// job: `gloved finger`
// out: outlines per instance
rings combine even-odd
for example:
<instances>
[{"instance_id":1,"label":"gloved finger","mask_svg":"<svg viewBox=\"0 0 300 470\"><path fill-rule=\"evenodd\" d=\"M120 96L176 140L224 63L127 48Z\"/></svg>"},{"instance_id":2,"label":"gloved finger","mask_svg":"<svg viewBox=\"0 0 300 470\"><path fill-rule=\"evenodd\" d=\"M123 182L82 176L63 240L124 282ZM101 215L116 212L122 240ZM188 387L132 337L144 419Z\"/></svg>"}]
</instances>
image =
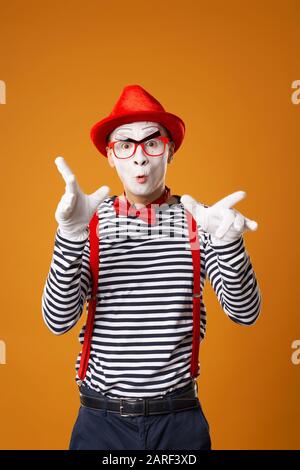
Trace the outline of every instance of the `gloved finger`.
<instances>
[{"instance_id":1,"label":"gloved finger","mask_svg":"<svg viewBox=\"0 0 300 470\"><path fill-rule=\"evenodd\" d=\"M192 215L194 217L196 216L197 206L197 201L189 195L185 194L186 195L181 196L180 200L181 202L184 206Z\"/></svg>"},{"instance_id":2,"label":"gloved finger","mask_svg":"<svg viewBox=\"0 0 300 470\"><path fill-rule=\"evenodd\" d=\"M71 192L75 192L76 188L75 185L76 179L74 174L68 165L63 157L58 157L55 159L55 163L58 169L66 183L66 190Z\"/></svg>"},{"instance_id":3,"label":"gloved finger","mask_svg":"<svg viewBox=\"0 0 300 470\"><path fill-rule=\"evenodd\" d=\"M245 218L239 213L237 213L236 212L235 217L233 224L234 229L238 231L238 232L242 232L244 229L245 222Z\"/></svg>"},{"instance_id":4,"label":"gloved finger","mask_svg":"<svg viewBox=\"0 0 300 470\"><path fill-rule=\"evenodd\" d=\"M229 210L225 211L221 222L219 226L214 235L219 238L222 238L227 232L233 223L234 221L235 215L233 211Z\"/></svg>"},{"instance_id":5,"label":"gloved finger","mask_svg":"<svg viewBox=\"0 0 300 470\"><path fill-rule=\"evenodd\" d=\"M256 221L248 219L249 218L245 218L245 224L247 228L248 229L252 231L253 231L257 230L258 226L258 223Z\"/></svg>"},{"instance_id":6,"label":"gloved finger","mask_svg":"<svg viewBox=\"0 0 300 470\"><path fill-rule=\"evenodd\" d=\"M203 229L204 230L206 230L208 221L207 218L207 210L203 205L199 203L189 195L183 195L180 199L181 203L184 205L185 209L187 209L195 219L197 223L199 223Z\"/></svg>"},{"instance_id":7,"label":"gloved finger","mask_svg":"<svg viewBox=\"0 0 300 470\"><path fill-rule=\"evenodd\" d=\"M95 204L98 204L104 200L102 199L105 199L109 193L110 189L108 186L103 186L101 187L91 194L90 193L89 198L91 198Z\"/></svg>"},{"instance_id":8,"label":"gloved finger","mask_svg":"<svg viewBox=\"0 0 300 470\"><path fill-rule=\"evenodd\" d=\"M103 200L107 197L110 190L111 189L107 186L103 186L99 188L95 191L95 192L89 195L88 195L90 211L90 215L92 215L96 210Z\"/></svg>"},{"instance_id":9,"label":"gloved finger","mask_svg":"<svg viewBox=\"0 0 300 470\"><path fill-rule=\"evenodd\" d=\"M78 185L76 179L74 175L69 175L65 177L66 184L65 189L67 193L74 194L76 193L78 189Z\"/></svg>"},{"instance_id":10,"label":"gloved finger","mask_svg":"<svg viewBox=\"0 0 300 470\"><path fill-rule=\"evenodd\" d=\"M58 214L62 216L68 215L73 208L75 200L76 199L75 194L67 193L65 193L62 197L59 203L57 210Z\"/></svg>"},{"instance_id":11,"label":"gloved finger","mask_svg":"<svg viewBox=\"0 0 300 470\"><path fill-rule=\"evenodd\" d=\"M227 209L225 208L230 208L241 200L245 198L247 192L243 191L236 191L216 202L212 207L221 208Z\"/></svg>"}]
</instances>

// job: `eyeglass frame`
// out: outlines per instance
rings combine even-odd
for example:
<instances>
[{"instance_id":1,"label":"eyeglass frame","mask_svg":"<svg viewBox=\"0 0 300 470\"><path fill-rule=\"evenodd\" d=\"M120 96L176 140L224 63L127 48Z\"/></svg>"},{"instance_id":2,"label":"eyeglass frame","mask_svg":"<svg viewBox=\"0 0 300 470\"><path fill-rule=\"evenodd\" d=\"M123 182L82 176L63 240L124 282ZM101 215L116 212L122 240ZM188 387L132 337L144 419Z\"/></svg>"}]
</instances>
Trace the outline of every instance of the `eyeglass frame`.
<instances>
[{"instance_id":1,"label":"eyeglass frame","mask_svg":"<svg viewBox=\"0 0 300 470\"><path fill-rule=\"evenodd\" d=\"M116 158L123 160L128 159L135 155L138 146L141 145L142 147L143 152L148 156L153 157L151 158L160 157L164 154L166 148L166 144L171 142L171 138L164 136L156 136L158 137L153 137L143 142L137 142L122 140L118 140L110 142L107 145L108 148L112 148L114 154ZM129 142L134 144L134 150L132 154L128 157L123 157L125 158L119 157L117 156L114 149L114 145L119 142ZM148 141L155 140L153 139L158 139L165 143L163 152L157 155L152 155L147 153L144 146Z\"/></svg>"}]
</instances>

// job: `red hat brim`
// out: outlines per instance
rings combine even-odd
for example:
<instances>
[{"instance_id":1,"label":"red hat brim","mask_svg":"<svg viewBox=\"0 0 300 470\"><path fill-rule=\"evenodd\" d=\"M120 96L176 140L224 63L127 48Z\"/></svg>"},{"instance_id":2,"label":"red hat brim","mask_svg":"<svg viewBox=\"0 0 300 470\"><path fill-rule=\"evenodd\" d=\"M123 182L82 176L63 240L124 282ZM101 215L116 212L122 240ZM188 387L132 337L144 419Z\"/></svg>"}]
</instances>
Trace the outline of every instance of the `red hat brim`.
<instances>
[{"instance_id":1,"label":"red hat brim","mask_svg":"<svg viewBox=\"0 0 300 470\"><path fill-rule=\"evenodd\" d=\"M185 133L185 124L177 115L163 111L161 112L143 111L127 113L126 116L110 117L105 118L98 122L92 127L90 135L94 144L101 154L107 157L106 148L107 145L106 138L113 130L122 125L138 121L143 121L156 122L164 126L170 133L175 144L174 153L178 150L183 140Z\"/></svg>"}]
</instances>

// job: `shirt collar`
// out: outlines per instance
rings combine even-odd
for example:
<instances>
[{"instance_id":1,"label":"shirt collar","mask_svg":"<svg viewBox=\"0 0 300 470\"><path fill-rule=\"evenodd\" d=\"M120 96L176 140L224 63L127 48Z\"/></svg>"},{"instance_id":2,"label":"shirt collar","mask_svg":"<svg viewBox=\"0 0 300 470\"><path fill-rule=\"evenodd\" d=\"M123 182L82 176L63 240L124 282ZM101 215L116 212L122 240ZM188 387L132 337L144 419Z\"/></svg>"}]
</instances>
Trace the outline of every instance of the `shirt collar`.
<instances>
[{"instance_id":1,"label":"shirt collar","mask_svg":"<svg viewBox=\"0 0 300 470\"><path fill-rule=\"evenodd\" d=\"M113 203L115 211L117 216L123 215L129 217L139 217L143 220L149 224L156 224L156 213L155 206L160 205L166 202L170 196L170 189L165 185L164 193L156 199L145 206L139 209L135 208L134 204L131 205L126 196L126 192L124 190L124 196L125 200L116 197Z\"/></svg>"},{"instance_id":2,"label":"shirt collar","mask_svg":"<svg viewBox=\"0 0 300 470\"><path fill-rule=\"evenodd\" d=\"M156 205L160 205L164 203L169 199L171 192L169 187L165 186L165 188L162 194L156 199L152 201L143 207L150 208L152 204L153 205L156 204ZM127 207L130 208L130 207L135 204L131 204L127 198L125 190L124 189L123 193L125 200L127 203Z\"/></svg>"}]
</instances>

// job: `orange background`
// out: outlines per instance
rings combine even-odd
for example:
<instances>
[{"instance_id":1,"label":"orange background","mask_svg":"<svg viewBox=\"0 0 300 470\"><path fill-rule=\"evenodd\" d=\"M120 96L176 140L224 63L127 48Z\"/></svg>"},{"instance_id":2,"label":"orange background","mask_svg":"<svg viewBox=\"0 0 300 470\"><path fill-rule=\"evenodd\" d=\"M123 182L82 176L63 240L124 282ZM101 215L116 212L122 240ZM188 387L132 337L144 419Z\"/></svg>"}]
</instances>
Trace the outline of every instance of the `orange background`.
<instances>
[{"instance_id":1,"label":"orange background","mask_svg":"<svg viewBox=\"0 0 300 470\"><path fill-rule=\"evenodd\" d=\"M105 1L21 1L1 2L0 37L0 77L7 85L7 104L0 105L1 197L2 246L0 339L6 341L7 363L0 366L1 403L0 445L2 449L66 449L79 406L75 377L75 359L79 349L77 337L84 318L67 334L57 337L46 328L41 315L41 294L51 261L56 223L54 216L56 206L64 190L64 184L54 164L56 155L62 155L74 171L83 190L89 193L106 183L114 195L123 190L115 173L89 140L90 127L109 112L126 84L140 84L158 99L168 111L178 114L187 123L186 139L168 169L167 183L176 194L188 193L208 205L237 190L245 190L248 196L235 208L259 224L257 232L245 232L245 242L262 291L263 305L260 319L250 328L238 325L226 318L208 281L204 297L208 314L207 337L200 350L202 372L199 381L199 396L210 425L213 449L300 449L299 406L300 365L291 363L292 342L300 337L298 290L299 264L299 207L298 202L300 105L291 103L292 82L300 78L299 52L300 6L298 1L218 1L210 5L203 1Z\"/></svg>"}]
</instances>

